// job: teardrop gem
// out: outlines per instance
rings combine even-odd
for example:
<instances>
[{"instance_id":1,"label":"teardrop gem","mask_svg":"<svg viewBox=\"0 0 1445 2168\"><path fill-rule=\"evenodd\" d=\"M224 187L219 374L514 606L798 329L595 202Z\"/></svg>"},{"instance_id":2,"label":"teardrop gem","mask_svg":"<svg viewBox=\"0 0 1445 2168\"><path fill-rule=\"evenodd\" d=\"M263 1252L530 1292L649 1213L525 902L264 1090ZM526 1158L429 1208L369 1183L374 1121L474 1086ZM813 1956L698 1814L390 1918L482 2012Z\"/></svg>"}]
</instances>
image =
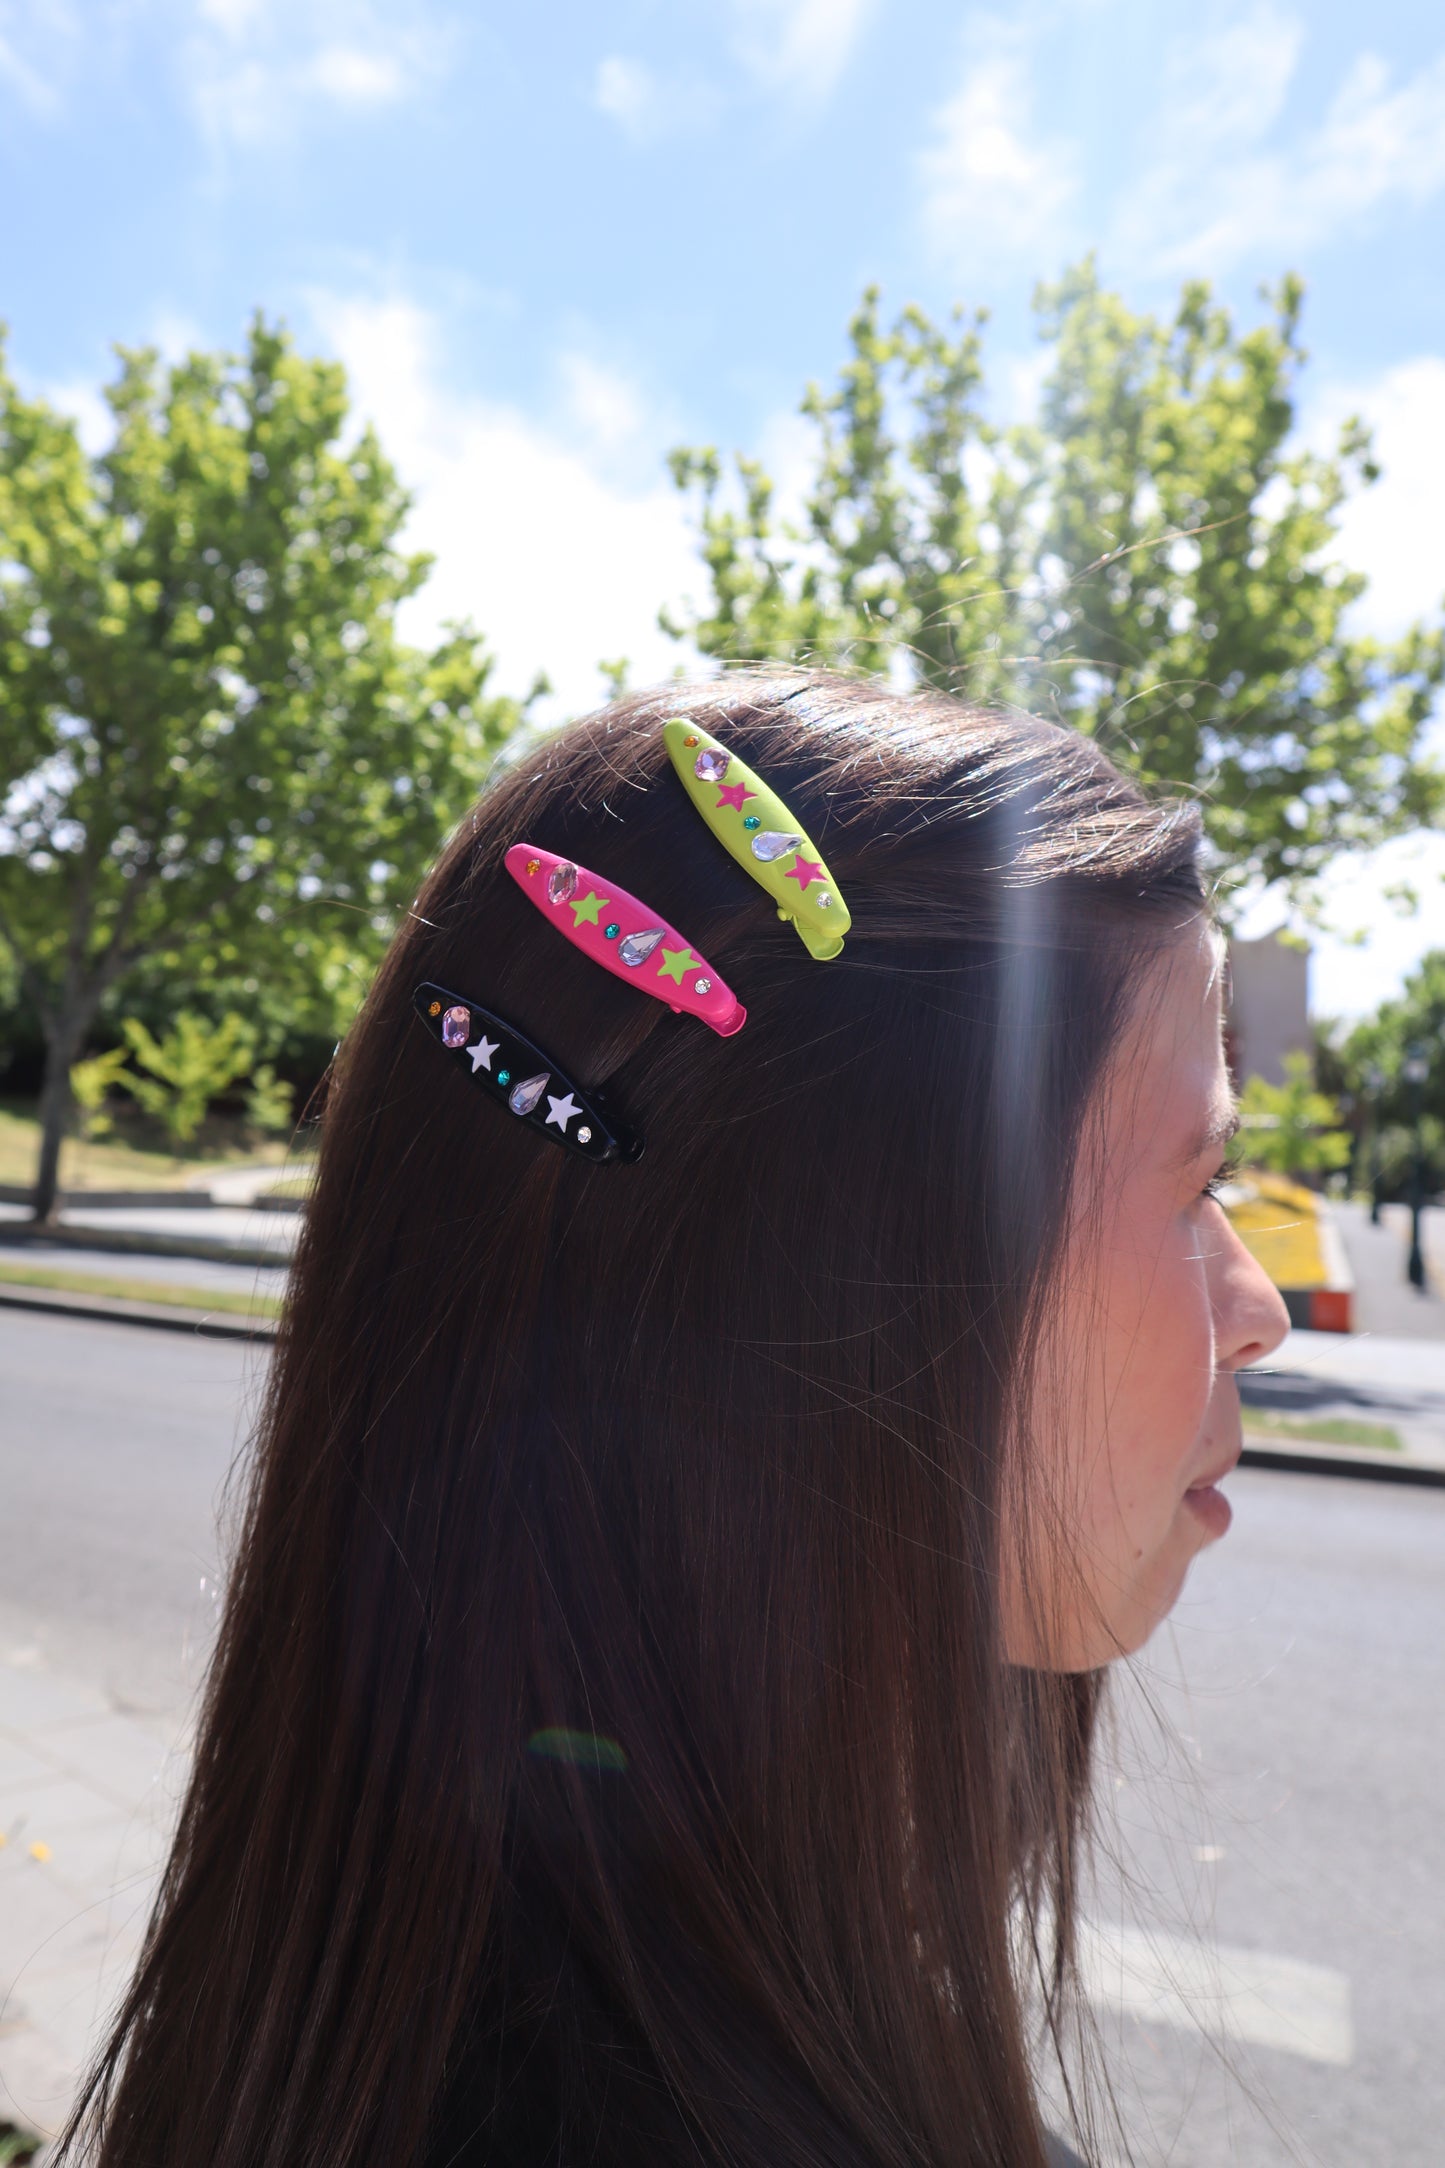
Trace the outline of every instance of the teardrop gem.
<instances>
[{"instance_id":1,"label":"teardrop gem","mask_svg":"<svg viewBox=\"0 0 1445 2168\"><path fill-rule=\"evenodd\" d=\"M471 1020L469 1008L462 1006L454 1006L447 1009L442 1017L441 1032L443 1043L449 1048L458 1048L464 1045L470 1032Z\"/></svg>"},{"instance_id":2,"label":"teardrop gem","mask_svg":"<svg viewBox=\"0 0 1445 2168\"><path fill-rule=\"evenodd\" d=\"M514 1114L525 1117L536 1107L550 1078L550 1072L544 1072L520 1082L513 1088L509 1096L509 1105Z\"/></svg>"},{"instance_id":3,"label":"teardrop gem","mask_svg":"<svg viewBox=\"0 0 1445 2168\"><path fill-rule=\"evenodd\" d=\"M629 935L620 944L618 952L623 962L630 967L637 967L647 961L664 937L665 929L657 928Z\"/></svg>"},{"instance_id":4,"label":"teardrop gem","mask_svg":"<svg viewBox=\"0 0 1445 2168\"><path fill-rule=\"evenodd\" d=\"M547 887L548 899L555 904L564 903L574 895L577 885L578 875L576 866L569 862L562 862L555 867L549 876Z\"/></svg>"},{"instance_id":5,"label":"teardrop gem","mask_svg":"<svg viewBox=\"0 0 1445 2168\"><path fill-rule=\"evenodd\" d=\"M721 782L726 775L730 764L730 756L720 749L704 747L698 754L695 763L695 775L704 782Z\"/></svg>"},{"instance_id":6,"label":"teardrop gem","mask_svg":"<svg viewBox=\"0 0 1445 2168\"><path fill-rule=\"evenodd\" d=\"M803 842L802 835L769 830L764 830L751 838L751 849L754 856L762 862L770 863L801 849Z\"/></svg>"}]
</instances>

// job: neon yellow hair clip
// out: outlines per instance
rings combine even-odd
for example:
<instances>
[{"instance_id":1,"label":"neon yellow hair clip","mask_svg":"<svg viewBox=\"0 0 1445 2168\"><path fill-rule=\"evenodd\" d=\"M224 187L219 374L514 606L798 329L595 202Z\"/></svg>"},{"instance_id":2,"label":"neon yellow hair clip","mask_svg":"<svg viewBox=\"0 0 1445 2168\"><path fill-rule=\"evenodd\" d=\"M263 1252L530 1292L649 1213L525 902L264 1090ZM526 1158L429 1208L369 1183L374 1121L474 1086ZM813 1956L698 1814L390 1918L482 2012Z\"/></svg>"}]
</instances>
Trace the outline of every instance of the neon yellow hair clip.
<instances>
[{"instance_id":1,"label":"neon yellow hair clip","mask_svg":"<svg viewBox=\"0 0 1445 2168\"><path fill-rule=\"evenodd\" d=\"M693 721L677 717L663 724L663 735L669 757L691 800L712 832L749 875L775 900L781 920L792 922L812 957L821 961L840 955L851 922L848 908L816 846L777 795L743 762Z\"/></svg>"}]
</instances>

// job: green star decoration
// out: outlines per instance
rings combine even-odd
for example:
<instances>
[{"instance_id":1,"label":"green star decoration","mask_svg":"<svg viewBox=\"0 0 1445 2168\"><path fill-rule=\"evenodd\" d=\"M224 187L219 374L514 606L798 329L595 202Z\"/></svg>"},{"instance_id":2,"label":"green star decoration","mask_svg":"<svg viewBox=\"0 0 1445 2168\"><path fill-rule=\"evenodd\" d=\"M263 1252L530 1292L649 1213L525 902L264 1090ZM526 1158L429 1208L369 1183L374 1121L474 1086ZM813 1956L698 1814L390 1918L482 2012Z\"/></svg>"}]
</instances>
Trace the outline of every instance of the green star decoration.
<instances>
[{"instance_id":1,"label":"green star decoration","mask_svg":"<svg viewBox=\"0 0 1445 2168\"><path fill-rule=\"evenodd\" d=\"M574 928L585 922L595 925L599 922L599 912L609 899L599 896L595 890L590 890L584 899L572 901L571 906L574 912Z\"/></svg>"},{"instance_id":2,"label":"green star decoration","mask_svg":"<svg viewBox=\"0 0 1445 2168\"><path fill-rule=\"evenodd\" d=\"M680 985L686 970L698 967L700 960L693 956L687 947L674 951L664 946L658 975L668 977Z\"/></svg>"}]
</instances>

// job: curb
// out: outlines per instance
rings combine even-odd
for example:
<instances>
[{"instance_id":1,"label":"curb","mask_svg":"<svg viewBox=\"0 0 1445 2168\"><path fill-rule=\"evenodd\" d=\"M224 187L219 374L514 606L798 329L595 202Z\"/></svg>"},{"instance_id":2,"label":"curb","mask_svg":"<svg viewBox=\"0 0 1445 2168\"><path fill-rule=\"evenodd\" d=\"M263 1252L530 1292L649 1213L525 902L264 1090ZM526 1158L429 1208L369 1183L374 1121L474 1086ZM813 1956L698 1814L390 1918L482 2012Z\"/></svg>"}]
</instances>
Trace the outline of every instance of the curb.
<instances>
[{"instance_id":1,"label":"curb","mask_svg":"<svg viewBox=\"0 0 1445 2168\"><path fill-rule=\"evenodd\" d=\"M236 1207L235 1203L208 1190L179 1188L172 1190L59 1191L57 1199L58 1209L125 1210L157 1209L200 1210ZM268 1212L298 1212L304 1209L305 1197L277 1197L263 1190L242 1201L240 1208ZM24 1186L0 1184L0 1204L28 1206L34 1191Z\"/></svg>"},{"instance_id":2,"label":"curb","mask_svg":"<svg viewBox=\"0 0 1445 2168\"><path fill-rule=\"evenodd\" d=\"M1445 1488L1445 1463L1436 1463L1405 1455L1393 1455L1318 1444L1287 1445L1276 1442L1255 1444L1246 1441L1238 1465L1274 1471L1344 1477L1386 1483Z\"/></svg>"},{"instance_id":3,"label":"curb","mask_svg":"<svg viewBox=\"0 0 1445 2168\"><path fill-rule=\"evenodd\" d=\"M1316 1226L1326 1283L1305 1288L1280 1287L1292 1328L1349 1334L1354 1328L1355 1283L1340 1233L1325 1201L1321 1199L1317 1210Z\"/></svg>"},{"instance_id":4,"label":"curb","mask_svg":"<svg viewBox=\"0 0 1445 2168\"><path fill-rule=\"evenodd\" d=\"M0 1224L0 1247L23 1247L37 1243L117 1254L139 1254L195 1258L207 1261L288 1268L291 1262L291 1248L254 1243L230 1242L218 1237L173 1235L65 1223L37 1229L24 1222Z\"/></svg>"},{"instance_id":5,"label":"curb","mask_svg":"<svg viewBox=\"0 0 1445 2168\"><path fill-rule=\"evenodd\" d=\"M249 1320L223 1313L130 1302L120 1299L0 1283L0 1308L28 1310L95 1321L116 1322L210 1338L235 1339L256 1342L273 1342L277 1335L276 1321L268 1319Z\"/></svg>"}]
</instances>

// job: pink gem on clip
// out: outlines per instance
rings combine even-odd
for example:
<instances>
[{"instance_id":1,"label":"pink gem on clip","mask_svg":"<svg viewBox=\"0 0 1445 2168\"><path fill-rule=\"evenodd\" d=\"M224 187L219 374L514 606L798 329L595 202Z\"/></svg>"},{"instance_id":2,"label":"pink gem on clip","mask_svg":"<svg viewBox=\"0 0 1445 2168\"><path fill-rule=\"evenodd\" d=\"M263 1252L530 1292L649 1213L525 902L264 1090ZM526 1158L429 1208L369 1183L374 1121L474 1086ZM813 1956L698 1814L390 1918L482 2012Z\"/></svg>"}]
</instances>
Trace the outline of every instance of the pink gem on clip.
<instances>
[{"instance_id":1,"label":"pink gem on clip","mask_svg":"<svg viewBox=\"0 0 1445 2168\"><path fill-rule=\"evenodd\" d=\"M720 1035L729 1037L741 1029L747 1013L720 975L659 914L617 885L579 865L521 841L506 852L506 867L530 901L577 949L621 980L666 1002L675 1012L695 1015ZM528 864L539 861L546 878L540 882L529 878Z\"/></svg>"}]
</instances>

